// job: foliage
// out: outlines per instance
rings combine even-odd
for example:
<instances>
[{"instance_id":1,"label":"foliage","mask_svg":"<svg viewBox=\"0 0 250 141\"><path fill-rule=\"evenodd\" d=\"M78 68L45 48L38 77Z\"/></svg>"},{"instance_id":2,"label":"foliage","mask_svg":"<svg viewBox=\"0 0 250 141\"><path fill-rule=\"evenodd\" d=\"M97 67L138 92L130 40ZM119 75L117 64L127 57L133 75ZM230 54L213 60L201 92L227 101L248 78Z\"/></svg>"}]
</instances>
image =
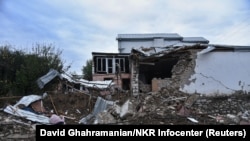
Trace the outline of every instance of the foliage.
<instances>
[{"instance_id":1,"label":"foliage","mask_svg":"<svg viewBox=\"0 0 250 141\"><path fill-rule=\"evenodd\" d=\"M46 45L36 44L29 53L25 53L22 51L11 51L11 46L0 46L0 83L1 87L0 96L10 92L16 95L24 95L36 93L41 91L36 84L36 80L40 77L44 75L52 68L60 72L62 72L63 67L63 63L60 57L62 51L56 50L54 46L50 44ZM51 88L46 88L49 89Z\"/></svg>"},{"instance_id":2,"label":"foliage","mask_svg":"<svg viewBox=\"0 0 250 141\"><path fill-rule=\"evenodd\" d=\"M10 45L0 46L0 94L8 93L9 91L12 87L14 82L15 82L16 76L16 71L20 69L21 63L22 65L24 53L21 51L11 50L12 48Z\"/></svg>"},{"instance_id":3,"label":"foliage","mask_svg":"<svg viewBox=\"0 0 250 141\"><path fill-rule=\"evenodd\" d=\"M87 80L92 81L92 60L91 59L86 61L86 66L83 66L82 70L83 74L83 78Z\"/></svg>"}]
</instances>

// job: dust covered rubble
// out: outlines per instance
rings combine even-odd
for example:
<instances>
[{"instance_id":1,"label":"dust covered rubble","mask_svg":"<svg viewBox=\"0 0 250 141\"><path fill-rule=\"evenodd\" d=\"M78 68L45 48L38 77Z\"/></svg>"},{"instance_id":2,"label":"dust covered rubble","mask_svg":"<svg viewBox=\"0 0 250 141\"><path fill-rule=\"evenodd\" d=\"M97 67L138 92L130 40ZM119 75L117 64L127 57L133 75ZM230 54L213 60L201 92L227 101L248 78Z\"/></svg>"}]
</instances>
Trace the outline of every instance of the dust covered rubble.
<instances>
[{"instance_id":1,"label":"dust covered rubble","mask_svg":"<svg viewBox=\"0 0 250 141\"><path fill-rule=\"evenodd\" d=\"M241 93L236 93L229 96L205 96L194 94L190 95L170 88L164 88L157 92L140 93L138 96L128 96L121 101L114 98L115 97L108 99L110 106L96 114L93 119L85 124L103 124L126 125L130 125L134 124L139 125L145 124L160 125L214 125L218 124L223 125L250 125L250 95ZM38 124L28 120L5 113L4 114L3 109L0 112L0 140L35 140L35 125ZM105 97L102 99L106 100Z\"/></svg>"},{"instance_id":2,"label":"dust covered rubble","mask_svg":"<svg viewBox=\"0 0 250 141\"><path fill-rule=\"evenodd\" d=\"M213 125L217 124L232 125L237 125L250 124L250 96L246 94L238 93L228 96L206 96L195 94L190 95L176 90L166 89L163 88L161 91L156 92L142 93L136 97L131 97L127 99L124 103L119 105L115 104L107 109L97 114L96 118L93 122L88 124L135 124L140 125L144 124L167 125L189 125L193 124L198 125Z\"/></svg>"},{"instance_id":3,"label":"dust covered rubble","mask_svg":"<svg viewBox=\"0 0 250 141\"><path fill-rule=\"evenodd\" d=\"M22 141L35 141L35 127L37 125L25 119L22 119L19 117L14 116L3 112L0 112L0 140L11 141L15 140ZM2 109L0 110L2 111Z\"/></svg>"}]
</instances>

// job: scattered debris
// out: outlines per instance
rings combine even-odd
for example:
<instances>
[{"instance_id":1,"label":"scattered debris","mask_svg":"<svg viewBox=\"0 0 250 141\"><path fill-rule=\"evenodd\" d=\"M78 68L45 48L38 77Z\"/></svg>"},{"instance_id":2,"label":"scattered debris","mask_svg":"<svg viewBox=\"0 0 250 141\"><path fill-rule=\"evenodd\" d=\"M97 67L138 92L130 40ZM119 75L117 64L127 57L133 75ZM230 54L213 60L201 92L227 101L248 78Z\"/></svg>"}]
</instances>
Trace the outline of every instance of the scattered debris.
<instances>
[{"instance_id":1,"label":"scattered debris","mask_svg":"<svg viewBox=\"0 0 250 141\"><path fill-rule=\"evenodd\" d=\"M112 101L108 101L100 97L98 97L96 102L94 108L93 112L88 115L80 120L79 123L84 124L93 124L90 122L93 122L95 119L97 115L98 114L102 112L107 109L115 103ZM92 121L90 121L91 119Z\"/></svg>"},{"instance_id":2,"label":"scattered debris","mask_svg":"<svg viewBox=\"0 0 250 141\"><path fill-rule=\"evenodd\" d=\"M9 104L6 108L5 106L4 112L17 116L23 118L36 122L38 122L42 124L49 124L49 117L46 116L46 111L43 105L43 103L42 99L44 99L45 98L47 94L45 93L44 92L43 96L35 95L30 95L22 97L14 106L10 105Z\"/></svg>"},{"instance_id":3,"label":"scattered debris","mask_svg":"<svg viewBox=\"0 0 250 141\"><path fill-rule=\"evenodd\" d=\"M186 118L195 123L199 123L198 122L196 119L189 117Z\"/></svg>"},{"instance_id":4,"label":"scattered debris","mask_svg":"<svg viewBox=\"0 0 250 141\"><path fill-rule=\"evenodd\" d=\"M2 107L0 113L0 126L0 130L3 131L0 135L0 139L21 139L34 138L34 127L38 124L57 124L54 122L49 122L52 114L63 116L65 124L115 124L124 125L132 124L177 125L182 124L193 125L191 124L200 125L215 125L220 124L229 125L250 125L250 95L239 92L231 95L221 96L202 96L194 94L187 94L171 87L162 87L159 91L151 92L141 92L138 96L131 95L126 91L114 91L113 87L105 87L104 89L96 88L91 89L90 86L88 93L76 91L69 93L53 93L47 92L41 95L29 95L21 97L19 101L15 101L17 98L9 97L14 100L10 103L6 104L6 98L1 101ZM105 94L101 93L103 89L107 93Z\"/></svg>"}]
</instances>

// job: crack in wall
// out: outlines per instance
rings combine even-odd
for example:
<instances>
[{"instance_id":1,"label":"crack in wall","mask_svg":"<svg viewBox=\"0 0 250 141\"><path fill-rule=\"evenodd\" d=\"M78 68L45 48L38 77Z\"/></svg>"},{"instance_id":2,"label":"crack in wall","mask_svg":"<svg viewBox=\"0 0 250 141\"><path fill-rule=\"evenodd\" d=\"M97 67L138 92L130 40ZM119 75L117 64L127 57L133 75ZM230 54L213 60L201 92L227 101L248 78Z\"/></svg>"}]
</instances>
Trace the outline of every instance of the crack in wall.
<instances>
[{"instance_id":1,"label":"crack in wall","mask_svg":"<svg viewBox=\"0 0 250 141\"><path fill-rule=\"evenodd\" d=\"M233 89L232 89L228 87L220 81L215 79L214 77L203 75L205 74L199 73L195 73L198 74L206 78L209 78L217 82L227 89L231 90L235 92L238 91Z\"/></svg>"}]
</instances>

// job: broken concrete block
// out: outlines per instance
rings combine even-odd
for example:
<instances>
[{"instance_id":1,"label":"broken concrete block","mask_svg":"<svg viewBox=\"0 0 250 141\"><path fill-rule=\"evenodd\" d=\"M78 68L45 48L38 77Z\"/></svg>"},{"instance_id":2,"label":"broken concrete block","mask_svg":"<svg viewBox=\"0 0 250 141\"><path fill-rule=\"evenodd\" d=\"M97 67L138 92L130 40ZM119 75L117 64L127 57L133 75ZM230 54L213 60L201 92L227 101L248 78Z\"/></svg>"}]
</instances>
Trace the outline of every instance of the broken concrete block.
<instances>
[{"instance_id":1,"label":"broken concrete block","mask_svg":"<svg viewBox=\"0 0 250 141\"><path fill-rule=\"evenodd\" d=\"M132 116L134 114L134 110L132 102L129 100L127 100L121 107L120 118L124 119L129 116Z\"/></svg>"},{"instance_id":2,"label":"broken concrete block","mask_svg":"<svg viewBox=\"0 0 250 141\"><path fill-rule=\"evenodd\" d=\"M95 124L112 124L116 123L116 121L114 117L108 112L106 110L102 112L101 112L97 115L95 120L94 123Z\"/></svg>"},{"instance_id":3,"label":"broken concrete block","mask_svg":"<svg viewBox=\"0 0 250 141\"><path fill-rule=\"evenodd\" d=\"M240 122L240 118L238 116L231 114L227 114L226 117L236 123L239 123Z\"/></svg>"},{"instance_id":4,"label":"broken concrete block","mask_svg":"<svg viewBox=\"0 0 250 141\"><path fill-rule=\"evenodd\" d=\"M119 117L121 112L121 107L119 105L115 104L108 110L109 113L115 117Z\"/></svg>"},{"instance_id":5,"label":"broken concrete block","mask_svg":"<svg viewBox=\"0 0 250 141\"><path fill-rule=\"evenodd\" d=\"M194 104L192 103L196 103L195 102L199 97L199 95L195 94L194 94L189 97L188 98L185 102L185 106L188 107L190 107Z\"/></svg>"}]
</instances>

